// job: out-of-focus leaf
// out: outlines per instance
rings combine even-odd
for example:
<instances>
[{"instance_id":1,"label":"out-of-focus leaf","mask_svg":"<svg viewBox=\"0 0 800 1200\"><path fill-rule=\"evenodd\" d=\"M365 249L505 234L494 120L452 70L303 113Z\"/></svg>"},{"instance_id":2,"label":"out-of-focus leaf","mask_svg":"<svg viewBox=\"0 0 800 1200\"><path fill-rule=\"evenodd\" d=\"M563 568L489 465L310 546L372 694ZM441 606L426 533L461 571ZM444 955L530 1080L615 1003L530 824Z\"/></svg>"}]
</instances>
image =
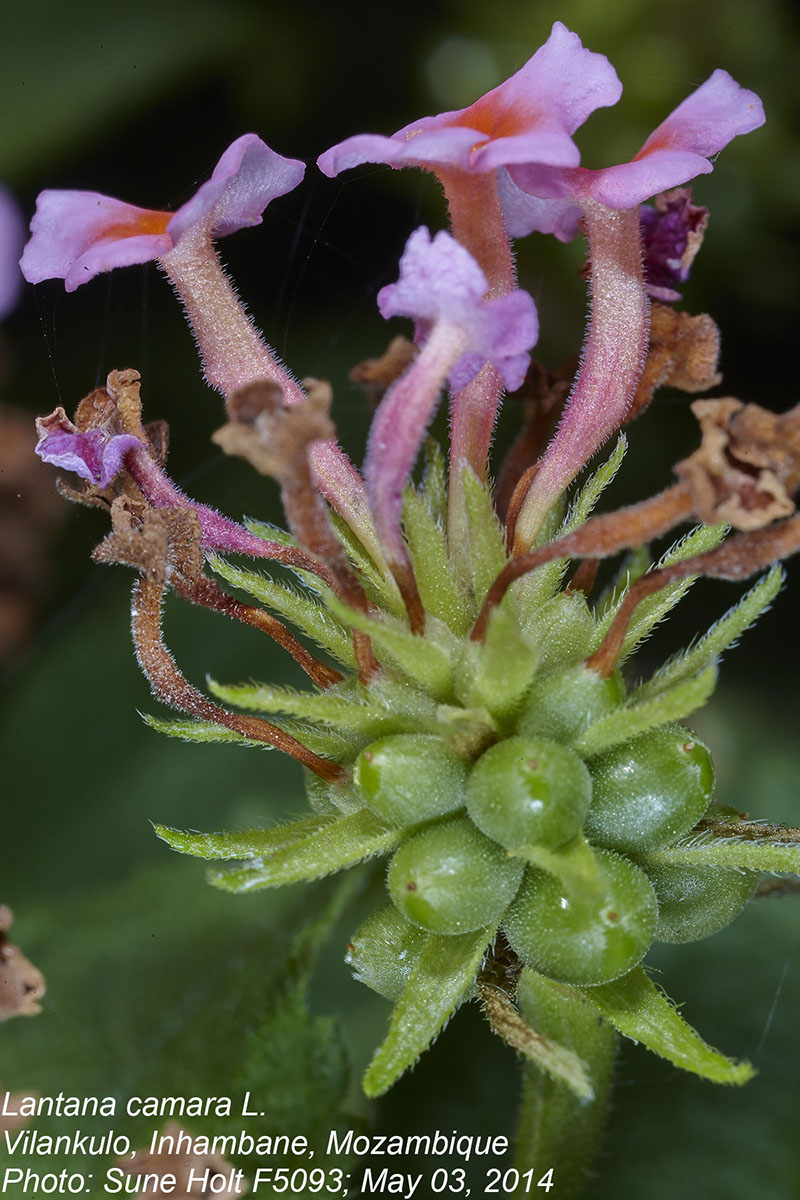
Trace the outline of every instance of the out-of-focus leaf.
<instances>
[{"instance_id":1,"label":"out-of-focus leaf","mask_svg":"<svg viewBox=\"0 0 800 1200\"><path fill-rule=\"evenodd\" d=\"M0 152L0 177L11 179L59 159L66 149L76 149L101 127L106 127L174 86L176 81L227 57L245 34L244 13L234 4L221 5L213 0L166 0L141 0L134 6L117 5L111 10L102 0L85 0L78 6L65 0L32 0L5 10L3 24L3 69L0 73L0 110L4 115Z\"/></svg>"}]
</instances>

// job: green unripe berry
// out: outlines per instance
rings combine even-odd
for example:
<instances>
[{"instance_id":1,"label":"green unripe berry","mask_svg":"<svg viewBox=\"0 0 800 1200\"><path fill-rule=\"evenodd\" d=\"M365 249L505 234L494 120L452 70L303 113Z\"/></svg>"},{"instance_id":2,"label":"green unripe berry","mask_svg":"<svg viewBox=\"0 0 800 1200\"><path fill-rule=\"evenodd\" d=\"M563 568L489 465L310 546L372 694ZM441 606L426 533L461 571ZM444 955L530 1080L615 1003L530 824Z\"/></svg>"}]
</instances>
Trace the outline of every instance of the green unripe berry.
<instances>
[{"instance_id":1,"label":"green unripe berry","mask_svg":"<svg viewBox=\"0 0 800 1200\"><path fill-rule=\"evenodd\" d=\"M678 866L661 866L647 869L656 894L659 912L655 937L659 942L682 943L703 939L719 931L736 918L752 895L758 878L758 872L742 872L731 870Z\"/></svg>"},{"instance_id":2,"label":"green unripe berry","mask_svg":"<svg viewBox=\"0 0 800 1200\"><path fill-rule=\"evenodd\" d=\"M591 776L583 760L569 748L541 737L514 737L501 742L487 750L477 762L468 779L466 791L468 814L481 831L510 851L518 851L526 846L539 845L554 849L566 843L580 830L592 796Z\"/></svg>"},{"instance_id":3,"label":"green unripe berry","mask_svg":"<svg viewBox=\"0 0 800 1200\"><path fill-rule=\"evenodd\" d=\"M665 847L690 830L703 815L710 803L714 782L713 764L707 747L686 728L671 726L650 732L593 759L591 765L593 788L592 804L584 825L584 833L593 844L622 851L639 852Z\"/></svg>"},{"instance_id":4,"label":"green unripe berry","mask_svg":"<svg viewBox=\"0 0 800 1200\"><path fill-rule=\"evenodd\" d=\"M428 827L404 841L392 858L388 873L388 886L391 897L398 909L409 921L429 931L442 934L458 934L473 931L485 925L496 925L517 891L524 867L524 862L510 858L502 848L484 836L467 818L457 817Z\"/></svg>"},{"instance_id":5,"label":"green unripe berry","mask_svg":"<svg viewBox=\"0 0 800 1200\"><path fill-rule=\"evenodd\" d=\"M536 868L530 868L504 920L504 930L511 946L528 966L559 981L586 986L609 982L623 975L641 960L653 941L657 915L656 899L652 885L643 871L627 860L606 850L595 851L598 869L597 887L572 883L568 886L555 875Z\"/></svg>"},{"instance_id":6,"label":"green unripe berry","mask_svg":"<svg viewBox=\"0 0 800 1200\"><path fill-rule=\"evenodd\" d=\"M538 734L561 742L572 743L588 725L617 708L625 700L626 690L620 672L615 672L608 678L603 678L580 662L564 670L554 672L537 681L518 723L518 732L523 735Z\"/></svg>"},{"instance_id":7,"label":"green unripe berry","mask_svg":"<svg viewBox=\"0 0 800 1200\"><path fill-rule=\"evenodd\" d=\"M353 967L353 977L391 1001L397 1001L402 993L424 944L426 934L404 918L394 905L388 904L367 918L354 936L348 948L345 961Z\"/></svg>"},{"instance_id":8,"label":"green unripe berry","mask_svg":"<svg viewBox=\"0 0 800 1200\"><path fill-rule=\"evenodd\" d=\"M412 825L454 812L464 806L465 762L437 735L417 733L391 735L372 742L357 758L354 769L354 782L356 790L368 807L381 818L394 825Z\"/></svg>"}]
</instances>

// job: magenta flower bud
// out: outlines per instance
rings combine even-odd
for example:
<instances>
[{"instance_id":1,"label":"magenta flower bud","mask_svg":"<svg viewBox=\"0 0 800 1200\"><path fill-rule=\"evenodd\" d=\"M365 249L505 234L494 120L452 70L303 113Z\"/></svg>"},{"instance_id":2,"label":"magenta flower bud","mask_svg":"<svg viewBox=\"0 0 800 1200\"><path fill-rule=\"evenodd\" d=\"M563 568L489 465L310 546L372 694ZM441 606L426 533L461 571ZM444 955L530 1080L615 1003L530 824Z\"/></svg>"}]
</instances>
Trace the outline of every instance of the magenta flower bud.
<instances>
[{"instance_id":1,"label":"magenta flower bud","mask_svg":"<svg viewBox=\"0 0 800 1200\"><path fill-rule=\"evenodd\" d=\"M263 211L272 200L292 190L301 181L305 168L301 162L279 156L253 133L238 138L222 155L210 179L175 213L147 210L92 192L47 190L40 194L31 224L32 236L24 250L20 266L26 279L34 284L49 278L64 278L66 291L72 291L98 274L115 268L164 258L190 230L201 229L211 237L223 237L241 228L261 223Z\"/></svg>"}]
</instances>

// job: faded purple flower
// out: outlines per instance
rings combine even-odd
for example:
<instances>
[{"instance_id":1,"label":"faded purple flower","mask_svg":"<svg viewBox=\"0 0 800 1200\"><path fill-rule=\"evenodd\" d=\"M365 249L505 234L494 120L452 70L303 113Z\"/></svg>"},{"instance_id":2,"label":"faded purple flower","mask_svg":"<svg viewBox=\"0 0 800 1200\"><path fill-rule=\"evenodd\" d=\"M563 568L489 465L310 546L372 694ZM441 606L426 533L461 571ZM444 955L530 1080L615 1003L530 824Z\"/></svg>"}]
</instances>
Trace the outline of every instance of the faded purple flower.
<instances>
[{"instance_id":1,"label":"faded purple flower","mask_svg":"<svg viewBox=\"0 0 800 1200\"><path fill-rule=\"evenodd\" d=\"M383 162L394 166L455 167L472 173L492 171L506 164L535 162L561 166L577 166L581 156L571 136L596 108L616 104L622 89L613 67L604 56L585 49L578 37L557 20L547 41L517 73L467 108L417 120L389 137L372 134L356 135L329 149L318 160L319 167L329 177L366 162Z\"/></svg>"},{"instance_id":2,"label":"faded purple flower","mask_svg":"<svg viewBox=\"0 0 800 1200\"><path fill-rule=\"evenodd\" d=\"M489 301L482 299L489 288L486 278L467 250L445 231L440 231L432 238L427 228L421 227L411 234L400 262L400 275L397 283L383 287L378 296L378 304L383 317L406 316L416 320L416 340L422 345L427 339L435 322L445 322L459 327L465 333L468 348L448 371L447 376L453 391L459 391L473 378L487 361L493 363L502 376L506 387L513 391L522 384L530 360L529 351L538 338L538 322L534 302L528 293L519 289Z\"/></svg>"},{"instance_id":3,"label":"faded purple flower","mask_svg":"<svg viewBox=\"0 0 800 1200\"><path fill-rule=\"evenodd\" d=\"M4 188L0 186L0 320L4 319L17 303L23 280L18 263L25 238L24 222L16 202L10 193Z\"/></svg>"},{"instance_id":4,"label":"faded purple flower","mask_svg":"<svg viewBox=\"0 0 800 1200\"><path fill-rule=\"evenodd\" d=\"M710 159L738 135L750 132L764 123L763 105L756 94L739 86L726 71L718 70L672 112L647 140L630 162L600 169L546 167L536 163L511 166L507 175L501 172L500 188L509 234L518 237L534 231L549 232L566 241L577 233L584 203L594 200L611 209L631 209L657 194L680 185L714 168Z\"/></svg>"},{"instance_id":5,"label":"faded purple flower","mask_svg":"<svg viewBox=\"0 0 800 1200\"><path fill-rule=\"evenodd\" d=\"M211 237L224 237L241 228L260 223L263 211L273 199L292 190L303 179L304 163L277 155L255 134L246 134L235 141L222 155L210 179L175 213L147 210L93 192L50 190L40 193L31 226L32 236L24 251L20 265L25 278L34 284L49 278L64 278L66 290L71 291L98 274L122 266L145 262L166 256L189 231L201 230Z\"/></svg>"},{"instance_id":6,"label":"faded purple flower","mask_svg":"<svg viewBox=\"0 0 800 1200\"><path fill-rule=\"evenodd\" d=\"M691 266L702 242L708 219L708 209L692 204L691 190L680 188L656 197L655 205L641 205L639 214L644 258L645 281L648 292L655 300L671 303L682 298L675 285L685 283L689 276Z\"/></svg>"},{"instance_id":7,"label":"faded purple flower","mask_svg":"<svg viewBox=\"0 0 800 1200\"><path fill-rule=\"evenodd\" d=\"M125 454L131 449L141 445L138 438L130 434L119 433L115 435L105 428L96 428L81 432L69 419L64 409L60 407L47 417L37 419L36 424L39 440L34 450L43 461L74 473L102 489L107 488L121 468Z\"/></svg>"}]
</instances>

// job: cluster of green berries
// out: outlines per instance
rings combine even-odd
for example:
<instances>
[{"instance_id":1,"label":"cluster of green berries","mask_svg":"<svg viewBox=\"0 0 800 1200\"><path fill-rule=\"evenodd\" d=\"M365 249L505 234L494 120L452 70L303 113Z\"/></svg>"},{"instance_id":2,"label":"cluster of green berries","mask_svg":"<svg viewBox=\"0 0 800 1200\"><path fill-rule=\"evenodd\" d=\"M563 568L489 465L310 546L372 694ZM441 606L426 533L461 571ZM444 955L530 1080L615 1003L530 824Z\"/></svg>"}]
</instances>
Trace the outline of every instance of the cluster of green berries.
<instances>
[{"instance_id":1,"label":"cluster of green berries","mask_svg":"<svg viewBox=\"0 0 800 1200\"><path fill-rule=\"evenodd\" d=\"M748 1064L733 1064L704 1044L639 966L654 942L687 942L711 935L735 918L754 891L760 870L798 870L786 848L744 846L735 832L723 846L715 829L740 823L713 801L714 771L708 748L682 723L711 696L718 659L770 604L783 583L781 568L774 568L697 642L671 659L642 684L622 678L626 661L687 591L691 580L672 585L640 604L610 676L589 665L635 578L627 564L596 601L563 586L568 561L555 561L516 583L492 611L482 640L472 639L474 624L486 591L507 560L506 542L487 487L465 473L471 554L460 564L446 552L443 487L431 468L420 490L406 495L405 533L426 617L423 637L410 629L392 582L353 554L373 609L357 612L315 582L307 595L217 558L211 564L224 579L291 620L351 670L339 683L308 693L268 684L210 685L219 700L275 715L280 726L339 768L331 782L306 770L310 815L260 831L202 834L158 827L159 834L177 850L222 862L210 870L212 884L239 893L313 880L379 856L388 856L388 902L371 914L352 938L347 957L357 978L394 1004L389 1031L364 1077L367 1094L379 1095L416 1061L460 1004L485 991L498 954L510 948L523 1018L537 1023L538 1007L525 1011L524 987L549 988L547 1004L570 1001L687 1069L720 1081L741 1082L752 1073ZM552 521L542 537L556 537L583 522L621 462L624 441ZM169 734L199 741L247 740L207 721L150 721ZM710 550L724 537L725 527L701 526L666 552L664 564ZM354 629L369 636L381 672L366 681L355 676L350 638ZM561 1047L559 1063L538 1063L585 1098L590 1085Z\"/></svg>"},{"instance_id":2,"label":"cluster of green berries","mask_svg":"<svg viewBox=\"0 0 800 1200\"><path fill-rule=\"evenodd\" d=\"M659 728L587 761L569 744L588 722L623 702L625 690L618 676L605 681L583 667L554 674L521 713L515 734L492 745L470 764L437 735L413 733L387 736L370 743L355 760L354 784L366 807L387 823L412 827L389 861L387 884L393 905L370 919L354 940L353 960L360 978L382 993L393 996L421 946L420 931L452 936L499 924L522 962L561 982L591 986L616 979L640 962L654 940L684 942L707 936L732 920L753 891L753 875L724 871L727 887L710 886L702 873L686 867L646 868L636 858L670 844L693 828L711 804L714 774L708 748L683 726ZM388 945L394 948L394 960L386 961Z\"/></svg>"}]
</instances>

